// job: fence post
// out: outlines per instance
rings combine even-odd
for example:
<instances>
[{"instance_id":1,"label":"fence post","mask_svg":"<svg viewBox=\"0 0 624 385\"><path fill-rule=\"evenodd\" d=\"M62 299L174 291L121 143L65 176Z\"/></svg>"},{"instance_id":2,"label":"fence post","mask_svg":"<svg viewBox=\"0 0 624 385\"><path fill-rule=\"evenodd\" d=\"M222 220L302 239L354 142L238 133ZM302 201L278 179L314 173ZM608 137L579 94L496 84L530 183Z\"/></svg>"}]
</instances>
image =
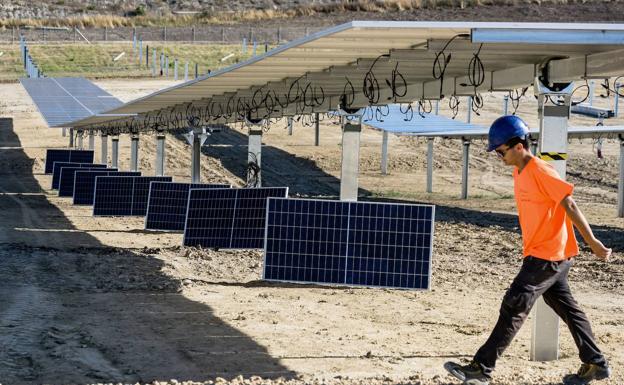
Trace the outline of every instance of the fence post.
<instances>
[{"instance_id":1,"label":"fence post","mask_svg":"<svg viewBox=\"0 0 624 385\"><path fill-rule=\"evenodd\" d=\"M257 43L254 39L253 43L253 47L252 54L254 56L256 56L257 52Z\"/></svg>"},{"instance_id":2,"label":"fence post","mask_svg":"<svg viewBox=\"0 0 624 385\"><path fill-rule=\"evenodd\" d=\"M198 68L199 70L198 66L198 63L195 63L195 78L198 78Z\"/></svg>"},{"instance_id":3,"label":"fence post","mask_svg":"<svg viewBox=\"0 0 624 385\"><path fill-rule=\"evenodd\" d=\"M249 30L249 40L250 42L253 41L253 27L250 27Z\"/></svg>"},{"instance_id":4,"label":"fence post","mask_svg":"<svg viewBox=\"0 0 624 385\"><path fill-rule=\"evenodd\" d=\"M188 59L185 64L184 77L184 81L188 81L189 61L188 63Z\"/></svg>"},{"instance_id":5,"label":"fence post","mask_svg":"<svg viewBox=\"0 0 624 385\"><path fill-rule=\"evenodd\" d=\"M163 76L164 72L164 51L162 51L160 57L160 76Z\"/></svg>"},{"instance_id":6,"label":"fence post","mask_svg":"<svg viewBox=\"0 0 624 385\"><path fill-rule=\"evenodd\" d=\"M277 29L277 43L279 46L281 39L281 26L278 26Z\"/></svg>"},{"instance_id":7,"label":"fence post","mask_svg":"<svg viewBox=\"0 0 624 385\"><path fill-rule=\"evenodd\" d=\"M168 55L166 56L165 57L165 76L168 77L169 73L169 59Z\"/></svg>"},{"instance_id":8,"label":"fence post","mask_svg":"<svg viewBox=\"0 0 624 385\"><path fill-rule=\"evenodd\" d=\"M226 35L225 34L225 27L222 27L221 30L221 35L222 39L221 39L224 44L226 40L225 39Z\"/></svg>"},{"instance_id":9,"label":"fence post","mask_svg":"<svg viewBox=\"0 0 624 385\"><path fill-rule=\"evenodd\" d=\"M149 45L146 46L145 54L146 68L149 68Z\"/></svg>"},{"instance_id":10,"label":"fence post","mask_svg":"<svg viewBox=\"0 0 624 385\"><path fill-rule=\"evenodd\" d=\"M196 35L194 34L196 34L195 30L195 26L193 26L192 29L192 43L195 43L195 39Z\"/></svg>"},{"instance_id":11,"label":"fence post","mask_svg":"<svg viewBox=\"0 0 624 385\"><path fill-rule=\"evenodd\" d=\"M152 76L155 77L156 75L156 67L157 57L157 53L155 48L153 48L152 53Z\"/></svg>"},{"instance_id":12,"label":"fence post","mask_svg":"<svg viewBox=\"0 0 624 385\"><path fill-rule=\"evenodd\" d=\"M178 58L174 59L174 80L177 81L178 79Z\"/></svg>"},{"instance_id":13,"label":"fence post","mask_svg":"<svg viewBox=\"0 0 624 385\"><path fill-rule=\"evenodd\" d=\"M245 38L243 38L242 43L242 54L244 55L246 54L247 46L247 39Z\"/></svg>"},{"instance_id":14,"label":"fence post","mask_svg":"<svg viewBox=\"0 0 624 385\"><path fill-rule=\"evenodd\" d=\"M143 59L143 44L142 40L143 39L139 40L139 67L143 66L142 65Z\"/></svg>"},{"instance_id":15,"label":"fence post","mask_svg":"<svg viewBox=\"0 0 624 385\"><path fill-rule=\"evenodd\" d=\"M137 44L136 33L136 28L133 28L132 34L133 46L133 53L136 53Z\"/></svg>"}]
</instances>

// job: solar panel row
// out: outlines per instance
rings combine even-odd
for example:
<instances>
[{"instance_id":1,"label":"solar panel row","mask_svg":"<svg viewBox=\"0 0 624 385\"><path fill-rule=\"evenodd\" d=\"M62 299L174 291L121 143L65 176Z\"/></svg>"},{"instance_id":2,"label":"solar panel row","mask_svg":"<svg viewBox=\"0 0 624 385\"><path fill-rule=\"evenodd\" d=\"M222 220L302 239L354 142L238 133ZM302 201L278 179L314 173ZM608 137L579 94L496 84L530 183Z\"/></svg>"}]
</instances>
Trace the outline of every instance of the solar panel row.
<instances>
[{"instance_id":1,"label":"solar panel row","mask_svg":"<svg viewBox=\"0 0 624 385\"><path fill-rule=\"evenodd\" d=\"M264 231L266 215L266 203L268 197L287 197L289 188L283 187L273 188L212 189L190 189L184 234L184 246L198 246L212 248L262 248L264 243Z\"/></svg>"},{"instance_id":2,"label":"solar panel row","mask_svg":"<svg viewBox=\"0 0 624 385\"><path fill-rule=\"evenodd\" d=\"M96 171L92 170L88 171L79 170L76 173L74 184L73 203L75 205L93 205L95 186L95 178L98 176L140 176L142 172L126 172L112 171L114 169L109 169L110 171Z\"/></svg>"},{"instance_id":3,"label":"solar panel row","mask_svg":"<svg viewBox=\"0 0 624 385\"><path fill-rule=\"evenodd\" d=\"M404 288L409 289L428 289L430 284L431 258L433 235L434 207L429 205L415 205L399 204L270 198L268 202L265 248L264 279L282 281Z\"/></svg>"},{"instance_id":4,"label":"solar panel row","mask_svg":"<svg viewBox=\"0 0 624 385\"><path fill-rule=\"evenodd\" d=\"M147 202L149 191L149 184L153 181L161 181L172 182L172 177L140 176L96 176L95 181L94 206L93 215L98 216L143 216L146 214Z\"/></svg>"},{"instance_id":5,"label":"solar panel row","mask_svg":"<svg viewBox=\"0 0 624 385\"><path fill-rule=\"evenodd\" d=\"M192 188L210 189L215 188L230 188L230 185L220 184L204 184L161 182L151 182L149 193L147 210L145 224L145 229L152 230L177 231L183 231L186 217L186 212L188 203L189 191Z\"/></svg>"},{"instance_id":6,"label":"solar panel row","mask_svg":"<svg viewBox=\"0 0 624 385\"><path fill-rule=\"evenodd\" d=\"M107 166L103 164L84 163L72 162L54 162L52 177L52 182L51 189L57 189L59 188L61 172L62 168L68 167L83 168L106 168Z\"/></svg>"},{"instance_id":7,"label":"solar panel row","mask_svg":"<svg viewBox=\"0 0 624 385\"><path fill-rule=\"evenodd\" d=\"M74 189L75 177L77 171L84 170L106 170L117 171L117 169L113 169L93 167L60 167L60 173L58 187L58 196L65 197L72 197L74 193Z\"/></svg>"},{"instance_id":8,"label":"solar panel row","mask_svg":"<svg viewBox=\"0 0 624 385\"><path fill-rule=\"evenodd\" d=\"M66 162L89 163L93 163L94 155L93 150L81 150L59 149L48 149L46 152L45 166L44 170L45 174L50 174L53 172L53 168L54 162Z\"/></svg>"}]
</instances>

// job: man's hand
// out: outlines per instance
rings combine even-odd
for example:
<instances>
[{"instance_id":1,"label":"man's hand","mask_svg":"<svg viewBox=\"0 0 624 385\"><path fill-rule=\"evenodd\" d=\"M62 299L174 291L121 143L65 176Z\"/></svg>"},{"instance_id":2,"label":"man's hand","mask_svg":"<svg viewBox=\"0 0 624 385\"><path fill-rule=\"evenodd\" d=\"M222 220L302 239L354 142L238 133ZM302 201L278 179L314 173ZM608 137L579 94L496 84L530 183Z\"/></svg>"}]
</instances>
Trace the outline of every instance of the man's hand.
<instances>
[{"instance_id":1,"label":"man's hand","mask_svg":"<svg viewBox=\"0 0 624 385\"><path fill-rule=\"evenodd\" d=\"M605 247L602 242L601 243L598 239L594 238L589 243L589 245L593 253L600 259L604 261L608 261L609 257L611 256L612 250L613 249L607 248Z\"/></svg>"}]
</instances>

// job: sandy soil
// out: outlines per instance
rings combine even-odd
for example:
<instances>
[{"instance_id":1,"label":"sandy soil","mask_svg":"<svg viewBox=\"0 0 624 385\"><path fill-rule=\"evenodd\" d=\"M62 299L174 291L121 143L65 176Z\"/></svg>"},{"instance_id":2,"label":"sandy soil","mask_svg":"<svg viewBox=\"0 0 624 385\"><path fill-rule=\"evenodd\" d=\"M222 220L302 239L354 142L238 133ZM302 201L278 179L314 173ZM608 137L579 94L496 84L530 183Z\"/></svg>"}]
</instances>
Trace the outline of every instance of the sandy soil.
<instances>
[{"instance_id":1,"label":"sandy soil","mask_svg":"<svg viewBox=\"0 0 624 385\"><path fill-rule=\"evenodd\" d=\"M501 297L518 268L520 240L511 187L510 171L483 150L483 143L475 142L471 149L470 200L459 200L461 144L454 141L436 141L434 194L425 193L426 142L391 136L389 175L379 173L381 133L367 128L362 133L360 193L363 199L396 199L437 204L436 231L432 290L424 292L279 284L261 281L262 251L214 251L180 247L182 235L144 231L142 218L93 218L88 207L75 207L49 189L50 177L42 173L46 148L66 146L59 130L47 129L20 85L0 84L6 115L14 117L14 130L0 133L0 384L168 383L187 382L374 384L456 384L441 367L448 359L467 360L486 338L497 316ZM597 159L592 141L570 142L569 179L576 184L576 197L599 237L615 250L611 264L598 262L584 249L571 274L572 288L591 319L596 336L615 369L610 385L624 384L624 310L624 220L615 216L618 143L604 141L604 159ZM313 146L313 128L296 125L293 136L288 135L283 121L264 134L263 178L266 185L289 185L293 196L337 196L339 184L340 128L327 119L321 125L321 147ZM528 359L531 325L529 320L498 365L493 384L558 384L563 375L576 369L579 363L572 339L562 326L560 360L551 363L532 362ZM213 135L203 149L202 180L241 185L246 157L246 132L234 129ZM180 182L190 178L190 148L182 138L167 137L166 172ZM122 99L129 100L169 84L161 81L104 81L99 84ZM155 139L147 136L141 140L141 167L145 174L153 174ZM492 95L477 122L487 123L501 112L502 95ZM537 120L534 98L526 97L519 110L532 126ZM129 166L129 138L121 137L120 162L123 169ZM595 124L593 120L575 118L571 124Z\"/></svg>"}]
</instances>

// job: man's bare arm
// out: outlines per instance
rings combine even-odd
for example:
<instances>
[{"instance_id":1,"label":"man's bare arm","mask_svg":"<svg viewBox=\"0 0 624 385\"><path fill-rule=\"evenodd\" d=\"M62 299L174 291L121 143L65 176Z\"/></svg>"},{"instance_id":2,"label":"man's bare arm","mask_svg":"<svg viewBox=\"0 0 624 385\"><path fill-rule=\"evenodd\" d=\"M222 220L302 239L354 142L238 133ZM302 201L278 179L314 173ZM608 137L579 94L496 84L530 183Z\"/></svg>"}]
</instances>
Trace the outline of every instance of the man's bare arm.
<instances>
[{"instance_id":1,"label":"man's bare arm","mask_svg":"<svg viewBox=\"0 0 624 385\"><path fill-rule=\"evenodd\" d=\"M564 208L574 225L578 230L587 244L589 245L593 253L599 258L606 261L610 256L612 252L611 248L606 248L594 235L585 217L577 205L572 197L568 195L560 203Z\"/></svg>"}]
</instances>

